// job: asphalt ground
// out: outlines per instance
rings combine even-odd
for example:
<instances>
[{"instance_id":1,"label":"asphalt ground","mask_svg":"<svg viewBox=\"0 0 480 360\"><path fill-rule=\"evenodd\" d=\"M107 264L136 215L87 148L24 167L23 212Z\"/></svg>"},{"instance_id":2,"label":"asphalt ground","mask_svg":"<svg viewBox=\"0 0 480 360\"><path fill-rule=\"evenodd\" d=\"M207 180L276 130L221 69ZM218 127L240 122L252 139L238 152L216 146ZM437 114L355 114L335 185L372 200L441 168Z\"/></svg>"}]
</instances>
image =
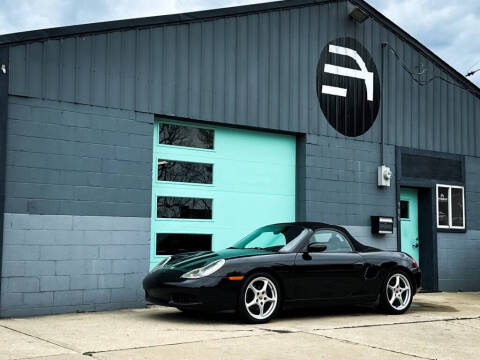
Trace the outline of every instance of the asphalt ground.
<instances>
[{"instance_id":1,"label":"asphalt ground","mask_svg":"<svg viewBox=\"0 0 480 360\"><path fill-rule=\"evenodd\" d=\"M230 359L356 359L480 359L480 293L421 293L416 296L410 310L401 316L379 314L374 309L358 307L311 309L284 312L270 323L261 325L242 324L234 314L215 314L187 315L175 309L155 306L147 308L96 313L86 313L0 320L0 360L7 359L117 359Z\"/></svg>"}]
</instances>

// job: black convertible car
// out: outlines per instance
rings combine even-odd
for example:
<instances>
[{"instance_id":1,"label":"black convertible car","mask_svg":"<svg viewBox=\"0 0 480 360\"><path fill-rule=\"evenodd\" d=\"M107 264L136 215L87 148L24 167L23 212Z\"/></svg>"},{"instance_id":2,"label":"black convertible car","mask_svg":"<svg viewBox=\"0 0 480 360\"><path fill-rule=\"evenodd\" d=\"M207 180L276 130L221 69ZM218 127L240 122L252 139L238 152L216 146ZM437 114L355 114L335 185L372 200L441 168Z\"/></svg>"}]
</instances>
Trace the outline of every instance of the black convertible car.
<instances>
[{"instance_id":1,"label":"black convertible car","mask_svg":"<svg viewBox=\"0 0 480 360\"><path fill-rule=\"evenodd\" d=\"M421 283L421 273L413 258L402 252L384 251L361 244L351 236L347 230L341 227L320 223L302 223L298 222L269 225L258 229L228 249L214 252L208 251L182 253L166 258L147 275L143 282L147 301L162 305L172 306L184 311L203 309L216 311L235 310L248 322L263 323L273 318L282 307L350 303L359 304L375 303L384 311L391 314L402 314L409 308L413 297Z\"/></svg>"}]
</instances>

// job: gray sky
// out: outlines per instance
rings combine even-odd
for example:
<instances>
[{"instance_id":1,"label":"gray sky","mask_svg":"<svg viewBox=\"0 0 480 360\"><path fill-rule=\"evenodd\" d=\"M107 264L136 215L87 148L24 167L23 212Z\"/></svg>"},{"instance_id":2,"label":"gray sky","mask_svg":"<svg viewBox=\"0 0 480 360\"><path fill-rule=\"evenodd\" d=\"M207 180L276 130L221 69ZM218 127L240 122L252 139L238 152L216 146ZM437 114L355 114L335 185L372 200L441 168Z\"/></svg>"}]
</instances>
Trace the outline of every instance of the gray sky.
<instances>
[{"instance_id":1,"label":"gray sky","mask_svg":"<svg viewBox=\"0 0 480 360\"><path fill-rule=\"evenodd\" d=\"M372 5L428 47L455 68L464 74L473 69L480 68L480 1L476 0L366 0ZM264 2L268 0L101 0L3 0L0 15L0 34L52 27L121 19L168 14L206 9ZM471 80L480 86L480 71Z\"/></svg>"}]
</instances>

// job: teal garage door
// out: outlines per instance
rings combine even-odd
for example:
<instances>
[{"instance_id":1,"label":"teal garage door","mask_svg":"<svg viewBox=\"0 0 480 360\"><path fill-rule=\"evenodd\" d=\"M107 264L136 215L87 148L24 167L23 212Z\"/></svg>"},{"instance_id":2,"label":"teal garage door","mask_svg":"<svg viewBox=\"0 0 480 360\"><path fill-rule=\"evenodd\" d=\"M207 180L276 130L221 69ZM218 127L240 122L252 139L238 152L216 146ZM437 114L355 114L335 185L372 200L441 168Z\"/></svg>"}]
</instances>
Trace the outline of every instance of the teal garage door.
<instances>
[{"instance_id":1,"label":"teal garage door","mask_svg":"<svg viewBox=\"0 0 480 360\"><path fill-rule=\"evenodd\" d=\"M155 124L154 129L151 240L151 268L166 255L186 251L218 249L226 248L256 228L270 223L295 221L295 159L296 141L294 136L283 135L213 126L207 126L170 120L158 119Z\"/></svg>"}]
</instances>

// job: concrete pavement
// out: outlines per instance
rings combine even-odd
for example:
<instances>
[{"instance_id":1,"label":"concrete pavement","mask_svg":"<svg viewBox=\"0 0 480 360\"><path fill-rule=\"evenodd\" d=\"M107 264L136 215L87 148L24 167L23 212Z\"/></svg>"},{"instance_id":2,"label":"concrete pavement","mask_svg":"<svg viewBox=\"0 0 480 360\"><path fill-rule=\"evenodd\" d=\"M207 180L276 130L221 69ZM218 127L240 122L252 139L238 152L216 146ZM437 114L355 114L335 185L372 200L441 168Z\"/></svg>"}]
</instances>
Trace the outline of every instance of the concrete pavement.
<instances>
[{"instance_id":1,"label":"concrete pavement","mask_svg":"<svg viewBox=\"0 0 480 360\"><path fill-rule=\"evenodd\" d=\"M187 315L173 309L161 307L110 312L73 314L16 319L0 319L0 360L10 359L123 359L290 359L299 357L311 359L469 359L480 358L480 293L434 293L417 295L409 312L400 316L386 316L368 308L351 308L292 311L283 314L271 323L262 325L244 325L233 314Z\"/></svg>"}]
</instances>

